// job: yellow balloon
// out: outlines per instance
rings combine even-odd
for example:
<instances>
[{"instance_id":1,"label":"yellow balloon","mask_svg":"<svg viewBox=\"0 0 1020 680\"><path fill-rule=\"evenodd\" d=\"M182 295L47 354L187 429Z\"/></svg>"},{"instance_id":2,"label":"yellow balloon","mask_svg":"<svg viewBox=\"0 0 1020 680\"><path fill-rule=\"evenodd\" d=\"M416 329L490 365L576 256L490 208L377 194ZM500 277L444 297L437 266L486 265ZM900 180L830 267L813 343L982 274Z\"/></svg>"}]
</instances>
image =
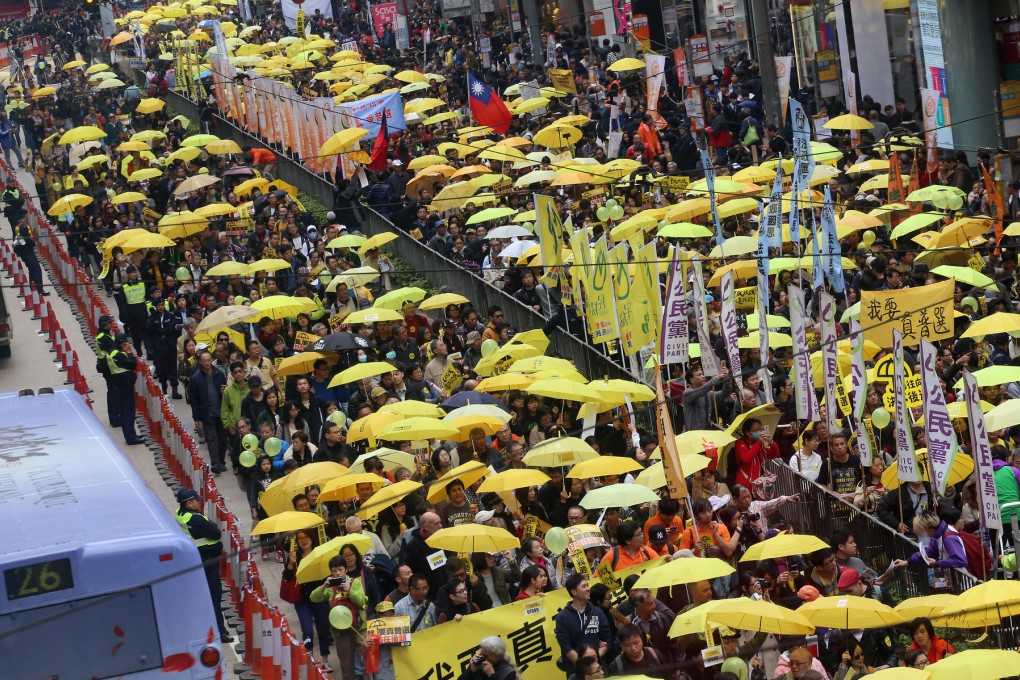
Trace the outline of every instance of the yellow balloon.
<instances>
[{"instance_id":1,"label":"yellow balloon","mask_svg":"<svg viewBox=\"0 0 1020 680\"><path fill-rule=\"evenodd\" d=\"M338 630L345 630L350 628L353 623L353 616L351 611L345 606L340 605L333 608L329 614L329 621L332 627Z\"/></svg>"},{"instance_id":2,"label":"yellow balloon","mask_svg":"<svg viewBox=\"0 0 1020 680\"><path fill-rule=\"evenodd\" d=\"M865 231L862 237L862 242L866 248L870 248L876 239L876 236L874 232L869 230L870 231Z\"/></svg>"}]
</instances>

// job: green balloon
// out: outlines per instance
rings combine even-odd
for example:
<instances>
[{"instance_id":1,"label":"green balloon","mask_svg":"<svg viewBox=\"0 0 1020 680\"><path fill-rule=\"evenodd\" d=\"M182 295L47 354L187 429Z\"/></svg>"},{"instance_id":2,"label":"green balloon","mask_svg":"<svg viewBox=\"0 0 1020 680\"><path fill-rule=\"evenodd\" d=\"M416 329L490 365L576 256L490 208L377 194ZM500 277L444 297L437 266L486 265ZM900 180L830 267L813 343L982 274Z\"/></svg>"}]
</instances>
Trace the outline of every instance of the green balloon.
<instances>
[{"instance_id":1,"label":"green balloon","mask_svg":"<svg viewBox=\"0 0 1020 680\"><path fill-rule=\"evenodd\" d=\"M185 267L179 267L175 273L175 278L180 282L184 282L190 280L192 277L191 273L189 269Z\"/></svg>"},{"instance_id":2,"label":"green balloon","mask_svg":"<svg viewBox=\"0 0 1020 680\"><path fill-rule=\"evenodd\" d=\"M610 209L620 204L618 202L616 199L610 199L606 201L605 206Z\"/></svg>"},{"instance_id":3,"label":"green balloon","mask_svg":"<svg viewBox=\"0 0 1020 680\"><path fill-rule=\"evenodd\" d=\"M942 192L936 192L932 197L931 201L936 208L941 209L946 209L948 206L948 198L946 194Z\"/></svg>"},{"instance_id":4,"label":"green balloon","mask_svg":"<svg viewBox=\"0 0 1020 680\"><path fill-rule=\"evenodd\" d=\"M342 411L338 410L332 413L328 418L329 421L335 424L339 427L343 427L347 421L346 415Z\"/></svg>"},{"instance_id":5,"label":"green balloon","mask_svg":"<svg viewBox=\"0 0 1020 680\"><path fill-rule=\"evenodd\" d=\"M738 657L731 657L723 662L721 669L722 672L726 672L734 674L740 680L747 680L748 674L747 663Z\"/></svg>"},{"instance_id":6,"label":"green balloon","mask_svg":"<svg viewBox=\"0 0 1020 680\"><path fill-rule=\"evenodd\" d=\"M250 451L246 450L241 452L239 456L239 460L242 466L248 468L253 467L255 464L257 459L255 454Z\"/></svg>"},{"instance_id":7,"label":"green balloon","mask_svg":"<svg viewBox=\"0 0 1020 680\"><path fill-rule=\"evenodd\" d=\"M534 233L534 224L531 222L524 222L521 226L531 232Z\"/></svg>"},{"instance_id":8,"label":"green balloon","mask_svg":"<svg viewBox=\"0 0 1020 680\"><path fill-rule=\"evenodd\" d=\"M610 208L610 216L614 221L619 220L624 216L624 211L623 206L617 205Z\"/></svg>"},{"instance_id":9,"label":"green balloon","mask_svg":"<svg viewBox=\"0 0 1020 680\"><path fill-rule=\"evenodd\" d=\"M499 346L497 341L490 338L482 342L481 351L483 358L491 354L498 349Z\"/></svg>"},{"instance_id":10,"label":"green balloon","mask_svg":"<svg viewBox=\"0 0 1020 680\"><path fill-rule=\"evenodd\" d=\"M609 219L610 213L610 209L605 206L601 206L596 212L596 215L599 220L604 222Z\"/></svg>"},{"instance_id":11,"label":"green balloon","mask_svg":"<svg viewBox=\"0 0 1020 680\"><path fill-rule=\"evenodd\" d=\"M957 194L950 194L947 198L947 208L954 211L960 209L963 205L963 198Z\"/></svg>"},{"instance_id":12,"label":"green balloon","mask_svg":"<svg viewBox=\"0 0 1020 680\"><path fill-rule=\"evenodd\" d=\"M243 436L241 441L243 449L250 451L255 449L258 447L259 441L258 436L252 433L250 433Z\"/></svg>"},{"instance_id":13,"label":"green balloon","mask_svg":"<svg viewBox=\"0 0 1020 680\"><path fill-rule=\"evenodd\" d=\"M561 554L567 550L569 542L565 530L560 527L553 527L546 532L545 539L545 544L549 551L555 554Z\"/></svg>"},{"instance_id":14,"label":"green balloon","mask_svg":"<svg viewBox=\"0 0 1020 680\"><path fill-rule=\"evenodd\" d=\"M350 628L353 623L353 616L351 611L346 606L340 605L331 609L328 617L331 626L338 630L345 630Z\"/></svg>"},{"instance_id":15,"label":"green balloon","mask_svg":"<svg viewBox=\"0 0 1020 680\"><path fill-rule=\"evenodd\" d=\"M268 456L276 456L282 449L282 442L279 438L271 437L265 441L264 449Z\"/></svg>"},{"instance_id":16,"label":"green balloon","mask_svg":"<svg viewBox=\"0 0 1020 680\"><path fill-rule=\"evenodd\" d=\"M882 429L889 425L891 418L889 411L883 407L877 407L872 413L872 422L875 427Z\"/></svg>"}]
</instances>

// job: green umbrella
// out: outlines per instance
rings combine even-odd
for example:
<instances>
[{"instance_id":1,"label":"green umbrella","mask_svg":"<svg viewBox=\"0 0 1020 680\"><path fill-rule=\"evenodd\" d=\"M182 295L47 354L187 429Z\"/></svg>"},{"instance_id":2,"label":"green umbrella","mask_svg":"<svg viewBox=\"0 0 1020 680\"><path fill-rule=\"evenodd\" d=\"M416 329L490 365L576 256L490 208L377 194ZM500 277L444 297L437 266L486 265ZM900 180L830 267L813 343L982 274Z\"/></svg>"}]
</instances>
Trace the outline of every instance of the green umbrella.
<instances>
[{"instance_id":1,"label":"green umbrella","mask_svg":"<svg viewBox=\"0 0 1020 680\"><path fill-rule=\"evenodd\" d=\"M891 238L896 239L914 232L920 229L931 225L947 217L940 213L929 213L925 212L914 215L905 219L895 228L891 234Z\"/></svg>"},{"instance_id":2,"label":"green umbrella","mask_svg":"<svg viewBox=\"0 0 1020 680\"><path fill-rule=\"evenodd\" d=\"M995 281L986 275L969 267L961 266L941 265L931 270L931 273L948 278L952 278L958 281L972 286L985 288L991 290L995 290L996 286Z\"/></svg>"}]
</instances>

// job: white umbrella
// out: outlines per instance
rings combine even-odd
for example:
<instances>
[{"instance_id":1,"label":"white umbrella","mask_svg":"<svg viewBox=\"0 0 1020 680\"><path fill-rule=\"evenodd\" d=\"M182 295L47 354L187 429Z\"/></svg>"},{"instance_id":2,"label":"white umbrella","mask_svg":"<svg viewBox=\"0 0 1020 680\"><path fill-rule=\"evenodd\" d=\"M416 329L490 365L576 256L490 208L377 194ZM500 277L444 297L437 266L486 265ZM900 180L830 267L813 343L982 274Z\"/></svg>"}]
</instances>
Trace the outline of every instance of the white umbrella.
<instances>
[{"instance_id":1,"label":"white umbrella","mask_svg":"<svg viewBox=\"0 0 1020 680\"><path fill-rule=\"evenodd\" d=\"M504 225L493 229L487 232L485 238L490 239L508 239L521 237L526 238L533 236L532 232L519 225Z\"/></svg>"},{"instance_id":2,"label":"white umbrella","mask_svg":"<svg viewBox=\"0 0 1020 680\"><path fill-rule=\"evenodd\" d=\"M539 243L536 241L518 240L520 241L515 241L506 246L500 254L502 257L514 259L518 258L525 252Z\"/></svg>"}]
</instances>

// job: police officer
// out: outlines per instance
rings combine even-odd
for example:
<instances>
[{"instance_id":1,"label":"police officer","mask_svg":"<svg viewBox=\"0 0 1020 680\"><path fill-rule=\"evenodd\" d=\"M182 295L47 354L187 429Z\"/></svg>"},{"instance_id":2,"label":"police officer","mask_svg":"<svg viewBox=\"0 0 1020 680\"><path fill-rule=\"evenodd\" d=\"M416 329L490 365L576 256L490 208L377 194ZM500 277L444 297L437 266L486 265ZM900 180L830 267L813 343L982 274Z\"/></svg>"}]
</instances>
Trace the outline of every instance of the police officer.
<instances>
[{"instance_id":1,"label":"police officer","mask_svg":"<svg viewBox=\"0 0 1020 680\"><path fill-rule=\"evenodd\" d=\"M110 371L107 356L118 347L112 331L113 317L103 314L98 319L99 332L95 338L97 347L97 371L102 375L107 384L107 398L108 414L110 425L115 428L121 427L119 406L110 386Z\"/></svg>"},{"instance_id":2,"label":"police officer","mask_svg":"<svg viewBox=\"0 0 1020 680\"><path fill-rule=\"evenodd\" d=\"M36 247L31 228L24 219L24 212L14 226L14 251L21 259L25 266L30 281L34 289L42 296L47 296L50 294L44 291L43 286L42 270L36 254Z\"/></svg>"},{"instance_id":3,"label":"police officer","mask_svg":"<svg viewBox=\"0 0 1020 680\"><path fill-rule=\"evenodd\" d=\"M224 624L221 605L222 587L219 572L219 562L223 547L221 541L221 531L218 525L201 514L202 502L198 493L192 489L182 488L176 492L176 498L180 505L176 515L177 520L195 543L202 561L222 642L228 643L233 641Z\"/></svg>"},{"instance_id":4,"label":"police officer","mask_svg":"<svg viewBox=\"0 0 1020 680\"><path fill-rule=\"evenodd\" d=\"M127 445L136 445L145 443L135 432L135 373L137 366L137 361L127 337L124 333L117 333L114 339L116 347L106 355L109 372L108 393L108 409L120 414L116 420L120 425Z\"/></svg>"},{"instance_id":5,"label":"police officer","mask_svg":"<svg viewBox=\"0 0 1020 680\"><path fill-rule=\"evenodd\" d=\"M153 310L146 321L146 335L151 343L151 355L154 361L155 373L155 378L160 384L165 394L167 393L167 382L172 388L172 399L182 399L178 389L179 382L177 372L176 359L177 339L183 326L179 317L167 310L164 299L160 295L152 298Z\"/></svg>"},{"instance_id":6,"label":"police officer","mask_svg":"<svg viewBox=\"0 0 1020 680\"><path fill-rule=\"evenodd\" d=\"M11 181L0 181L5 188L0 196L0 200L4 203L3 213L13 227L17 222L25 213L24 205L25 201L16 185Z\"/></svg>"},{"instance_id":7,"label":"police officer","mask_svg":"<svg viewBox=\"0 0 1020 680\"><path fill-rule=\"evenodd\" d=\"M140 281L139 271L135 265L129 265L126 270L128 275L128 281L122 285L122 290L125 298L124 321L127 331L130 335L136 347L143 348L147 312L146 299L146 290L144 282Z\"/></svg>"}]
</instances>

